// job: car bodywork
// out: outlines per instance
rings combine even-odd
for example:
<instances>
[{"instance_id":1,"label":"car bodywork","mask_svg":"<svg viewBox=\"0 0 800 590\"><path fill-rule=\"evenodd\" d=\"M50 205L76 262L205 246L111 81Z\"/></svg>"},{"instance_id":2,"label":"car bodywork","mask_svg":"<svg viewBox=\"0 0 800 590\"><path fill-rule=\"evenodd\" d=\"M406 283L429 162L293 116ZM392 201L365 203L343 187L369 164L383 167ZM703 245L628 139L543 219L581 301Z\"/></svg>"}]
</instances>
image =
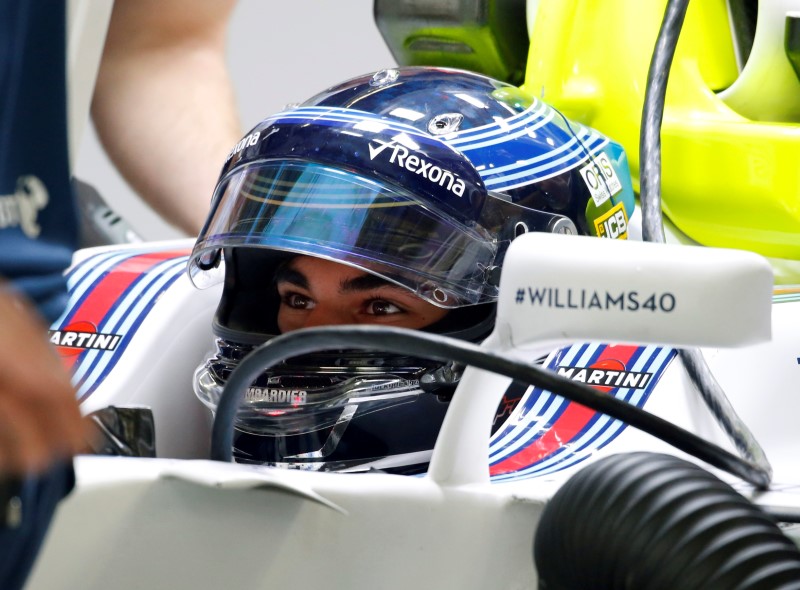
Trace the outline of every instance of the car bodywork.
<instances>
[{"instance_id":1,"label":"car bodywork","mask_svg":"<svg viewBox=\"0 0 800 590\"><path fill-rule=\"evenodd\" d=\"M534 530L549 499L578 470L603 456L637 450L683 454L649 434L535 387L523 388L523 398L490 440L489 428L510 378L469 367L456 391L426 475L414 478L371 471L356 473L325 473L231 464L207 460L210 420L191 390L191 373L211 344L210 321L216 303L213 294L192 289L184 273L169 279L169 267L186 264L180 243L120 248L82 253L74 267L98 270L116 256L118 268L95 273L98 281L124 281L115 273L144 271L127 286L139 290L123 313L124 292L107 303L129 322L113 329L97 325L96 332L120 336L115 350L84 349L76 356L85 413L107 405L152 407L156 428L156 458L80 456L76 461L77 489L62 503L28 587L136 588L147 587L305 587L322 583L343 587L533 588L538 577L532 558ZM772 275L765 260L746 252L528 233L515 241L502 277L497 328L482 348L529 362L547 356L544 366L631 402L730 450L730 443L694 389L673 349L700 344L734 405L764 447L774 470L774 481L766 492L714 469L753 501L790 511L800 509L800 477L793 463L796 450L791 392L786 387L798 365L792 337L800 320L797 293L772 291ZM123 351L94 386L80 364L88 359L98 372L101 358ZM51 333L58 339L87 319L69 311ZM643 302L653 293L663 302L633 310L632 292ZM88 311L92 288L74 299ZM625 305L605 304L607 292L615 299L626 292ZM559 290L538 297L530 294L545 288ZM124 263L138 257L155 265ZM602 306L586 303L602 293ZM152 271L161 279L141 278ZM61 346L62 355L77 349Z\"/></svg>"}]
</instances>

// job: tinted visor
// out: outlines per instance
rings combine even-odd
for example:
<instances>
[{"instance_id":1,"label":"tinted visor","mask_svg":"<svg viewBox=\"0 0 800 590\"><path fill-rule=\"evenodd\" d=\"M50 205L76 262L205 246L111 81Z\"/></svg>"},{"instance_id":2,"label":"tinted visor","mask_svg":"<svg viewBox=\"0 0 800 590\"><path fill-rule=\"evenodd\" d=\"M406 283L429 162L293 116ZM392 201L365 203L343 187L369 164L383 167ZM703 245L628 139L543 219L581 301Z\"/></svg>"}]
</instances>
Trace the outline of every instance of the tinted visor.
<instances>
[{"instance_id":1,"label":"tinted visor","mask_svg":"<svg viewBox=\"0 0 800 590\"><path fill-rule=\"evenodd\" d=\"M353 173L314 163L282 160L257 162L236 171L221 183L215 196L212 212L194 248L190 268L193 282L200 287L211 284L202 273L212 269L222 249L237 246L259 247L320 257L357 267L405 287L437 306L453 307L478 303L492 298L484 294L485 270L495 262L498 246L479 226L471 227L430 206L431 198L424 200L390 183L381 183ZM444 187L452 180L443 175L440 180Z\"/></svg>"}]
</instances>

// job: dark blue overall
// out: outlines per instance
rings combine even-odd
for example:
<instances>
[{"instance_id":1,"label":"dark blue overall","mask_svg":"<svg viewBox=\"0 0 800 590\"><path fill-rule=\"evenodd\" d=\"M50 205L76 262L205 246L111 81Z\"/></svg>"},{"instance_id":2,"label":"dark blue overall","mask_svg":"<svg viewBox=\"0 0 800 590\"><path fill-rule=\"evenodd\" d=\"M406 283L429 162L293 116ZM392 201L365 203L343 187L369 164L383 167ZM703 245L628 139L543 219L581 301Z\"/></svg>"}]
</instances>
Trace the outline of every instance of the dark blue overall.
<instances>
[{"instance_id":1,"label":"dark blue overall","mask_svg":"<svg viewBox=\"0 0 800 590\"><path fill-rule=\"evenodd\" d=\"M66 113L66 87L65 6L63 2L47 0L0 0L0 275L33 300L47 322L59 316L66 302L66 288L63 274L77 242L77 219L70 184ZM29 478L18 485L22 520L11 527L0 525L0 589L15 590L22 587L41 544L56 506L73 485L72 464L58 466L42 476Z\"/></svg>"}]
</instances>

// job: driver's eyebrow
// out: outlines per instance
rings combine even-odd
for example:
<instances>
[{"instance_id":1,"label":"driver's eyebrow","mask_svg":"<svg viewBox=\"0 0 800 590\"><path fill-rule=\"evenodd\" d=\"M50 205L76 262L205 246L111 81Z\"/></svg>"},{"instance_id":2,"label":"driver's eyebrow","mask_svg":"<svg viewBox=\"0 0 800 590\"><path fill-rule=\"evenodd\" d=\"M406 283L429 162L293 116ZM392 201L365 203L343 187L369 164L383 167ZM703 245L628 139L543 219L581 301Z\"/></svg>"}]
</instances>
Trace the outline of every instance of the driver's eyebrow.
<instances>
[{"instance_id":1,"label":"driver's eyebrow","mask_svg":"<svg viewBox=\"0 0 800 590\"><path fill-rule=\"evenodd\" d=\"M309 291L309 284L306 276L302 273L294 269L284 265L282 265L277 270L274 277L274 281L276 285L283 283L288 283Z\"/></svg>"},{"instance_id":2,"label":"driver's eyebrow","mask_svg":"<svg viewBox=\"0 0 800 590\"><path fill-rule=\"evenodd\" d=\"M365 272L364 274L340 281L339 291L343 293L359 292L372 290L378 288L384 287L399 288L385 279L375 275Z\"/></svg>"},{"instance_id":3,"label":"driver's eyebrow","mask_svg":"<svg viewBox=\"0 0 800 590\"><path fill-rule=\"evenodd\" d=\"M366 272L355 277L341 280L339 286L339 292L344 293L363 292L383 287L400 288L387 280L372 274ZM289 266L282 266L277 269L274 280L276 285L283 283L288 283L306 290L310 289L309 281L305 274Z\"/></svg>"}]
</instances>

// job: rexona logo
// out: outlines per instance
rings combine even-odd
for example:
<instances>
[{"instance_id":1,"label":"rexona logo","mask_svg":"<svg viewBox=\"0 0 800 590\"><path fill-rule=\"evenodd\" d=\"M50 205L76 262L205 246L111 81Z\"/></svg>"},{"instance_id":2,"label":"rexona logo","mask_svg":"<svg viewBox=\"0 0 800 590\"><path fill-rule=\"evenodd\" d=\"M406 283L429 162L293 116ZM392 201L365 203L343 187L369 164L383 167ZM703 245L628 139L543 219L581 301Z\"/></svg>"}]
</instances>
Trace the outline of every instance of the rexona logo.
<instances>
[{"instance_id":1,"label":"rexona logo","mask_svg":"<svg viewBox=\"0 0 800 590\"><path fill-rule=\"evenodd\" d=\"M445 188L457 196L462 197L465 189L465 183L454 174L435 165L416 155L411 154L407 148L394 141L388 142L376 141L378 145L369 144L370 160L373 160L381 154L385 152L389 154L389 162L421 176L431 182Z\"/></svg>"},{"instance_id":2,"label":"rexona logo","mask_svg":"<svg viewBox=\"0 0 800 590\"><path fill-rule=\"evenodd\" d=\"M109 334L97 332L97 328L91 322L80 321L71 324L60 330L50 330L49 334L51 343L58 347L58 351L63 356L74 356L86 350L114 351L121 340L121 334Z\"/></svg>"},{"instance_id":3,"label":"rexona logo","mask_svg":"<svg viewBox=\"0 0 800 590\"><path fill-rule=\"evenodd\" d=\"M652 373L642 372L626 371L624 365L621 361L612 359L604 359L590 367L558 366L557 373L572 380L594 386L598 389L607 392L614 388L622 388L643 389L651 381Z\"/></svg>"},{"instance_id":4,"label":"rexona logo","mask_svg":"<svg viewBox=\"0 0 800 590\"><path fill-rule=\"evenodd\" d=\"M256 145L260 137L260 132L257 131L248 135L242 139L233 147L229 153L226 158L226 162L244 149L248 147L252 147Z\"/></svg>"}]
</instances>

